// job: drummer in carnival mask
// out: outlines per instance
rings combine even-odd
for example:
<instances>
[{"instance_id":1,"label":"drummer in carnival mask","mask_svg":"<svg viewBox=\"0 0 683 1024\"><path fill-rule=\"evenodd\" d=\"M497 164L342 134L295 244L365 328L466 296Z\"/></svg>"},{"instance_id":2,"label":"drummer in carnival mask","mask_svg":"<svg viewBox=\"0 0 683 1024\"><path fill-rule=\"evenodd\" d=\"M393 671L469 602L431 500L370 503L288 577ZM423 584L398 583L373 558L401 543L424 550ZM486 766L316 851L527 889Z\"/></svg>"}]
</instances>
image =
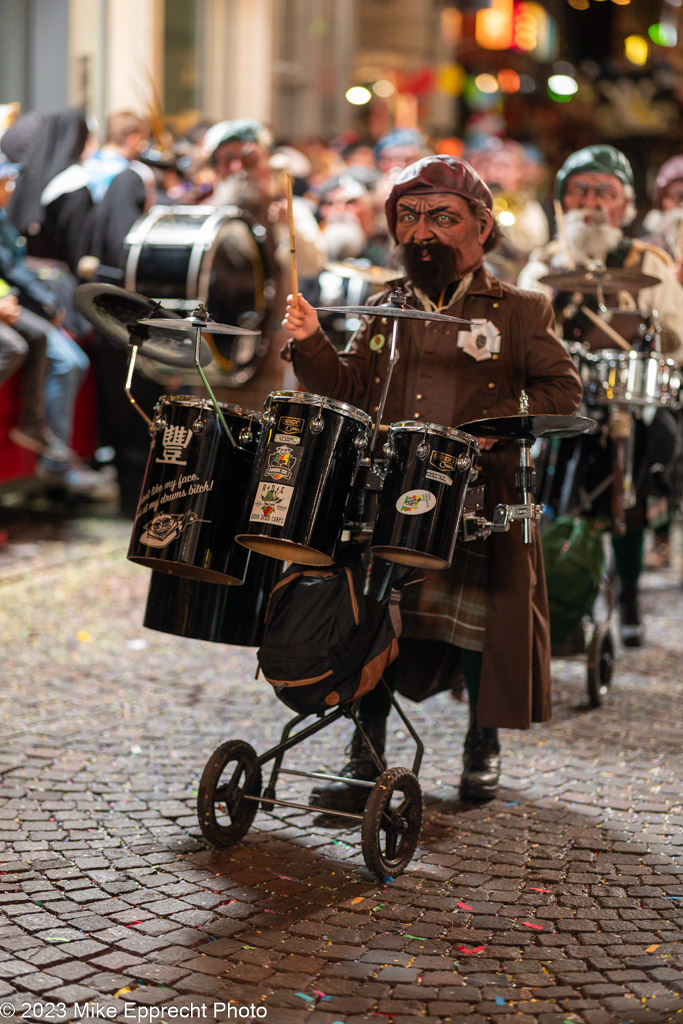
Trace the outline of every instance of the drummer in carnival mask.
<instances>
[{"instance_id":1,"label":"drummer in carnival mask","mask_svg":"<svg viewBox=\"0 0 683 1024\"><path fill-rule=\"evenodd\" d=\"M387 221L407 275L400 283L411 307L469 321L464 323L408 318L398 320L398 360L392 377L383 416L385 425L411 419L454 429L475 419L517 415L522 390L528 395L530 414L572 414L581 400L581 384L572 362L554 333L552 308L545 297L526 293L492 276L484 265L485 254L499 241L489 188L465 160L448 156L428 156L400 171L386 200ZM470 706L469 726L464 729L454 706L453 732L465 731L460 796L467 800L486 800L496 795L501 767L498 728L523 728L550 717L550 651L547 600L538 530L532 525L532 544L524 545L516 523L509 532L458 544L451 568L432 573L404 591L401 606L403 622L399 657L384 676L390 686L419 700L442 689L457 690L464 679ZM297 377L306 390L350 403L375 416L387 370L389 345L377 346L377 334L390 335L393 324L389 317L365 315L346 351L339 354L321 330L316 310L299 295L297 304L290 296L283 324L291 339L288 345ZM488 481L486 516L491 517L495 504L519 502L515 479L519 456L515 442L481 443L480 472ZM382 685L362 699L359 712L363 726L380 755L384 750L390 702ZM341 781L315 786L310 799L315 806L352 811L362 809L368 790ZM354 733L342 778L373 780L379 775L359 732ZM371 298L370 305L387 303L388 290Z\"/></svg>"}]
</instances>

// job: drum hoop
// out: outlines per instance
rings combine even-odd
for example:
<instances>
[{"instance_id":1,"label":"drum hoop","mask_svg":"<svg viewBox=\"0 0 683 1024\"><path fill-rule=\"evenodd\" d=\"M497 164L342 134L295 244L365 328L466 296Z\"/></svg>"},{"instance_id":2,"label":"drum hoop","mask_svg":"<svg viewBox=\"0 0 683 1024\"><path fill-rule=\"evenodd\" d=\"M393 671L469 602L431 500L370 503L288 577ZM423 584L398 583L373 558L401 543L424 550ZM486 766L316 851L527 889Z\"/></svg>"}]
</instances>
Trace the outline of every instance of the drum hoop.
<instances>
[{"instance_id":1,"label":"drum hoop","mask_svg":"<svg viewBox=\"0 0 683 1024\"><path fill-rule=\"evenodd\" d=\"M405 421L399 421L391 424L389 429L391 435L398 432L417 433L421 433L425 432L446 438L463 441L474 447L479 447L477 440L474 436L458 429L444 426L439 424L410 420Z\"/></svg>"},{"instance_id":2,"label":"drum hoop","mask_svg":"<svg viewBox=\"0 0 683 1024\"><path fill-rule=\"evenodd\" d=\"M215 411L213 403L210 399L184 395L163 395L156 405L161 406L167 404L183 406L200 409L209 409ZM224 411L240 416L246 419L252 419L257 422L262 422L262 413L229 403L218 402L219 407Z\"/></svg>"},{"instance_id":3,"label":"drum hoop","mask_svg":"<svg viewBox=\"0 0 683 1024\"><path fill-rule=\"evenodd\" d=\"M372 423L371 417L362 410L341 401L323 396L310 393L294 391L278 391L269 393L266 403L278 401L286 401L306 405L316 405L334 412L346 415L369 428Z\"/></svg>"}]
</instances>

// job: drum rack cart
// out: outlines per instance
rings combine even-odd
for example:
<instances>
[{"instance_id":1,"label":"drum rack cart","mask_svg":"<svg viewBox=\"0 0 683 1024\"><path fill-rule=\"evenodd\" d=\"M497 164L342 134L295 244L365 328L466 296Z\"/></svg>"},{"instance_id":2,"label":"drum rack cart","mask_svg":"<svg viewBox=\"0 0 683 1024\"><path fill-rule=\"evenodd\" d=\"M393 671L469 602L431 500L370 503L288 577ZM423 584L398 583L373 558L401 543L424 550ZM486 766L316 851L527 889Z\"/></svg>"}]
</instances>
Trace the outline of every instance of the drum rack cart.
<instances>
[{"instance_id":1,"label":"drum rack cart","mask_svg":"<svg viewBox=\"0 0 683 1024\"><path fill-rule=\"evenodd\" d=\"M415 743L416 750L411 769L400 767L385 768L356 715L358 702L341 706L323 714L308 725L298 728L310 715L299 714L285 724L278 744L259 756L250 744L242 740L228 740L216 749L206 764L198 788L197 808L200 827L205 838L218 848L233 845L247 833L258 810L281 806L310 811L320 815L339 817L360 824L363 857L368 870L381 881L391 880L401 874L411 860L419 840L423 813L421 788L417 777L424 749L420 738L392 694L392 704ZM350 717L363 736L380 774L376 782L354 780L324 773L285 768L283 762L285 753L342 717ZM277 797L276 788L281 776L293 776L315 780L340 781L368 789L367 803L362 814L329 810ZM262 788L262 767L273 762L268 784Z\"/></svg>"}]
</instances>

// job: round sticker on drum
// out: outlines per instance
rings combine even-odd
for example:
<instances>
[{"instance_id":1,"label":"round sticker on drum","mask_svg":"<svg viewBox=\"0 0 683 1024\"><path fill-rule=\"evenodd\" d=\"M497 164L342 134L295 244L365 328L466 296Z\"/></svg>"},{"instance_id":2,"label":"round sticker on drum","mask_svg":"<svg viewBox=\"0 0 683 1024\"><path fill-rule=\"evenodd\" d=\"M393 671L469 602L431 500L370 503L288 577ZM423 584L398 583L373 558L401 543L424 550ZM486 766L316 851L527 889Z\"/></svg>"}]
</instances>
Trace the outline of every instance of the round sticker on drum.
<instances>
[{"instance_id":1,"label":"round sticker on drum","mask_svg":"<svg viewBox=\"0 0 683 1024\"><path fill-rule=\"evenodd\" d=\"M419 515L430 511L436 504L436 496L431 492L423 490L415 490L406 492L400 496L396 503L395 507L399 513L407 515Z\"/></svg>"}]
</instances>

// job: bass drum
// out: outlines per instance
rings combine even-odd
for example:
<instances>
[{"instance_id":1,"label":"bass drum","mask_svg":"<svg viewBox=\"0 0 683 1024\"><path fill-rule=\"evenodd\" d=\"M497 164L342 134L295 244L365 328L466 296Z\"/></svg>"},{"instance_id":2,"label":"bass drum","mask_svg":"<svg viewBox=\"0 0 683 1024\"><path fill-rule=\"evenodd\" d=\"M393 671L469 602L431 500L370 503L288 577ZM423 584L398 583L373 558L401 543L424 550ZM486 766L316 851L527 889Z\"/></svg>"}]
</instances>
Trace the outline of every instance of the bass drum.
<instances>
[{"instance_id":1,"label":"bass drum","mask_svg":"<svg viewBox=\"0 0 683 1024\"><path fill-rule=\"evenodd\" d=\"M132 226L124 241L123 264L125 288L162 302L167 307L186 315L201 303L217 323L261 331L272 309L275 286L270 276L266 244L266 228L237 206L211 207L155 206ZM204 337L212 349L213 361L205 372L212 383L231 387L243 385L255 374L267 351L268 343L262 336L205 333ZM170 370L138 355L138 365L147 375L164 383ZM197 383L194 367L181 382L190 386ZM178 377L178 371L173 371L174 382Z\"/></svg>"}]
</instances>

